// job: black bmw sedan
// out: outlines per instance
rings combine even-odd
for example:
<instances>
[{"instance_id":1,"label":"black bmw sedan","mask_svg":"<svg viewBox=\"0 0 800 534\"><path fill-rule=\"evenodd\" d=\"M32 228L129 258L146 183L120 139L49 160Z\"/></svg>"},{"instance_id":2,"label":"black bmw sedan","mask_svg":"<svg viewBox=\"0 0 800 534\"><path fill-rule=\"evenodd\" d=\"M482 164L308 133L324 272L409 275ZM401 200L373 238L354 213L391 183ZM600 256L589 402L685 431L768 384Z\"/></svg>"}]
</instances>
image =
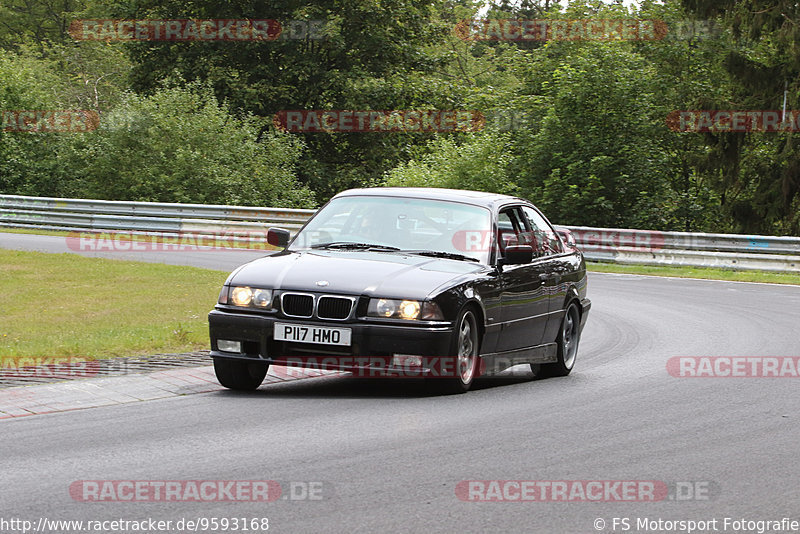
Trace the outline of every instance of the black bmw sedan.
<instances>
[{"instance_id":1,"label":"black bmw sedan","mask_svg":"<svg viewBox=\"0 0 800 534\"><path fill-rule=\"evenodd\" d=\"M209 317L211 349L217 379L228 389L255 389L262 383L270 364L345 371L359 377L422 377L438 391L452 393L466 392L478 376L496 373L514 365L529 364L538 376L566 376L575 365L579 339L590 308L584 255L560 234L535 206L523 199L491 193L429 188L374 188L349 190L336 195L311 218L292 240L287 230L269 229L268 241L284 250L239 267L228 278Z\"/></svg>"}]
</instances>

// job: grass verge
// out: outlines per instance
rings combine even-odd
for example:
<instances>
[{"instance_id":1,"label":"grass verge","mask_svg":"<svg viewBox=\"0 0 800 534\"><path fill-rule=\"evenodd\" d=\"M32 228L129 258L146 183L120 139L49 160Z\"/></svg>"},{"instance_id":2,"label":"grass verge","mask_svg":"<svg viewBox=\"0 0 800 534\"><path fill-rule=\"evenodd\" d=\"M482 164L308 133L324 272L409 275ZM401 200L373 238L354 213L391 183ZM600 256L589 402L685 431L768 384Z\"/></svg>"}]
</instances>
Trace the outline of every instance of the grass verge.
<instances>
[{"instance_id":1,"label":"grass verge","mask_svg":"<svg viewBox=\"0 0 800 534\"><path fill-rule=\"evenodd\" d=\"M777 273L761 271L741 271L728 269L688 267L650 266L587 262L587 269L591 272L596 272L661 276L718 280L767 283L800 285L800 273Z\"/></svg>"},{"instance_id":2,"label":"grass verge","mask_svg":"<svg viewBox=\"0 0 800 534\"><path fill-rule=\"evenodd\" d=\"M28 228L6 227L0 227L0 232L5 233L27 234L59 236L66 236L70 233L66 231L55 230L35 229Z\"/></svg>"},{"instance_id":3,"label":"grass verge","mask_svg":"<svg viewBox=\"0 0 800 534\"><path fill-rule=\"evenodd\" d=\"M0 250L0 351L0 359L12 357L53 358L70 357L87 359L196 350L208 348L207 313L212 309L227 273L199 268L82 257L77 255Z\"/></svg>"}]
</instances>

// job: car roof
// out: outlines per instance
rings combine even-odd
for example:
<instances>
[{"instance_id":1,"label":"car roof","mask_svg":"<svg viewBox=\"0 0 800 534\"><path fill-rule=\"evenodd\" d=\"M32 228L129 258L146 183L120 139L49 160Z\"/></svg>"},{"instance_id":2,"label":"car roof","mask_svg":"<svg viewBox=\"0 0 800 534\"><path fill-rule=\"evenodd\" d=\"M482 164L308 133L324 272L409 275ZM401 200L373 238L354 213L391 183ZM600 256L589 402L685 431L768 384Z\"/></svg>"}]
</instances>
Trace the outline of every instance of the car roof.
<instances>
[{"instance_id":1,"label":"car roof","mask_svg":"<svg viewBox=\"0 0 800 534\"><path fill-rule=\"evenodd\" d=\"M382 196L429 199L453 201L491 208L502 204L523 202L530 203L522 198L494 193L475 191L440 188L398 187L375 187L345 190L332 198L351 196Z\"/></svg>"}]
</instances>

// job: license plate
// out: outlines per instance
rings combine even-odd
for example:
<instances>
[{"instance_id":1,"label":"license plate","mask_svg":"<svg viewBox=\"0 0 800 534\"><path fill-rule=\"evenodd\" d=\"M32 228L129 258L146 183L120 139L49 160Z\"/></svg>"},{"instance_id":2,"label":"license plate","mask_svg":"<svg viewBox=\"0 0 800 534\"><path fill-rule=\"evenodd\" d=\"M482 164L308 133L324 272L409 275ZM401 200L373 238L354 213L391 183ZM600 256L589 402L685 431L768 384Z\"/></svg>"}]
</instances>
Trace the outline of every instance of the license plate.
<instances>
[{"instance_id":1,"label":"license plate","mask_svg":"<svg viewBox=\"0 0 800 534\"><path fill-rule=\"evenodd\" d=\"M351 329L347 328L337 328L306 325L279 323L274 323L274 339L278 341L284 341L330 345L347 346L351 346Z\"/></svg>"}]
</instances>

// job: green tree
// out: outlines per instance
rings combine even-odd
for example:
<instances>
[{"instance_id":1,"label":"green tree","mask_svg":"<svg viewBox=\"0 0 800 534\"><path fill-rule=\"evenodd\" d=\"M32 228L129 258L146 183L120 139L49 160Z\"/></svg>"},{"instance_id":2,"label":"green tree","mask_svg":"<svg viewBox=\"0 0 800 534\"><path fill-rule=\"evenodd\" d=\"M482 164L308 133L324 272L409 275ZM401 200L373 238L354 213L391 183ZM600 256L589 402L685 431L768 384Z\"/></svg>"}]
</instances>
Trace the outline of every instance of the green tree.
<instances>
[{"instance_id":1,"label":"green tree","mask_svg":"<svg viewBox=\"0 0 800 534\"><path fill-rule=\"evenodd\" d=\"M632 42L633 49L653 66L655 94L654 115L665 118L675 111L703 109L708 101L722 102L729 98L732 88L721 61L729 47L726 36L720 34L720 27L710 23L694 22L676 0L662 4L645 1L637 15L640 19L665 21L669 32L661 39ZM659 128L655 132L660 149L667 161L666 175L672 191L665 213L669 219L666 228L671 230L720 232L731 231L732 227L724 213L721 199L736 196L735 190L719 187L718 175L706 165L708 150L702 135L688 133L678 133L667 128Z\"/></svg>"},{"instance_id":2,"label":"green tree","mask_svg":"<svg viewBox=\"0 0 800 534\"><path fill-rule=\"evenodd\" d=\"M352 2L348 0L327 0L308 5L289 0L275 2L234 0L223 4L210 0L188 3L177 0L135 0L131 2L106 0L111 16L126 18L266 18L281 21L324 21L319 33L324 38L297 38L287 30L283 38L267 42L213 42L131 43L129 49L134 65L132 76L133 90L146 94L153 91L176 70L188 81L198 80L210 83L219 99L229 102L232 108L267 118L282 110L305 109L458 109L458 98L451 94L452 87L438 79L435 83L424 83L447 59L440 45L457 20L451 8L466 5L469 13L471 3L463 0L382 0L374 2ZM301 134L309 149L298 171L299 177L324 199L345 187L373 183L379 180L385 171L409 156L411 147L425 143L431 136L366 133Z\"/></svg>"},{"instance_id":3,"label":"green tree","mask_svg":"<svg viewBox=\"0 0 800 534\"><path fill-rule=\"evenodd\" d=\"M39 59L35 53L26 49L18 53L0 50L0 112L59 109L58 95L64 90L64 83L55 70L53 62ZM53 167L53 154L56 149L59 134L12 131L4 131L0 128L0 193L47 194L38 192L37 184L47 187L48 178Z\"/></svg>"},{"instance_id":4,"label":"green tree","mask_svg":"<svg viewBox=\"0 0 800 534\"><path fill-rule=\"evenodd\" d=\"M4 0L0 7L0 48L15 49L22 43L34 43L40 46L56 42L63 42L69 39L67 32L72 17L71 12L84 8L84 2L80 0Z\"/></svg>"},{"instance_id":5,"label":"green tree","mask_svg":"<svg viewBox=\"0 0 800 534\"><path fill-rule=\"evenodd\" d=\"M453 138L443 137L431 142L426 152L417 158L401 164L390 171L387 175L386 185L409 187L433 187L478 190L510 194L516 194L517 188L508 171L512 159L508 134L494 131L474 135L459 145Z\"/></svg>"},{"instance_id":6,"label":"green tree","mask_svg":"<svg viewBox=\"0 0 800 534\"><path fill-rule=\"evenodd\" d=\"M295 166L303 150L301 141L287 135L271 134L259 135L259 122L250 116L236 117L218 102L209 88L191 84L187 87L164 87L150 96L127 95L119 105L102 115L99 129L92 135L71 138L61 155L65 180L68 175L75 186L64 188L64 194L94 198L145 201L238 204L287 207L310 207L314 204L312 192L296 183Z\"/></svg>"},{"instance_id":7,"label":"green tree","mask_svg":"<svg viewBox=\"0 0 800 534\"><path fill-rule=\"evenodd\" d=\"M552 62L547 52L553 46L558 65L554 70L545 70L539 85L547 100L547 108L539 130L521 133L518 139L515 168L523 193L539 204L553 219L565 224L585 224L618 227L662 228L666 223L662 210L669 194L669 185L665 178L666 163L658 146L656 132L664 126L663 119L653 112L656 101L653 68L625 43L548 43L532 70ZM569 53L563 56L558 52L569 46Z\"/></svg>"},{"instance_id":8,"label":"green tree","mask_svg":"<svg viewBox=\"0 0 800 534\"><path fill-rule=\"evenodd\" d=\"M788 110L797 109L800 102L800 25L800 4L789 0L682 0L682 4L700 19L718 20L730 33L732 38L726 53L721 55L722 63L734 87L729 100L707 99L705 109L773 110L782 108L785 90ZM725 211L732 218L734 230L751 233L789 233L800 235L800 146L792 134L778 133L732 133L706 133L704 140L709 148L705 166L717 174L715 188L722 192ZM734 193L731 199L725 194L730 191Z\"/></svg>"}]
</instances>

